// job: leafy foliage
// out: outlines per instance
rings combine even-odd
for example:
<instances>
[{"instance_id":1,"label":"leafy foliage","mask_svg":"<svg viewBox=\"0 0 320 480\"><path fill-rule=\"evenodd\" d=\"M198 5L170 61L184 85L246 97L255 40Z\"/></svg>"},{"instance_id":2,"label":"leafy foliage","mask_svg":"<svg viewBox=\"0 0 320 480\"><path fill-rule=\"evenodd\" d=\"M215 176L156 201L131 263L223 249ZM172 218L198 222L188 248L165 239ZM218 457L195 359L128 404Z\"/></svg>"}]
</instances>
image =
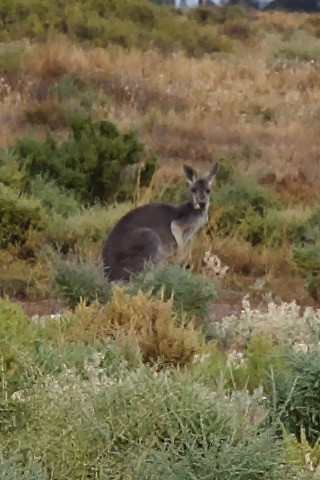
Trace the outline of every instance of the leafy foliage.
<instances>
[{"instance_id":1,"label":"leafy foliage","mask_svg":"<svg viewBox=\"0 0 320 480\"><path fill-rule=\"evenodd\" d=\"M45 212L40 202L36 199L21 195L16 191L0 182L0 248L4 248L16 242L23 243L26 239L27 232L32 228L37 229L44 229L46 222L46 217Z\"/></svg>"},{"instance_id":2,"label":"leafy foliage","mask_svg":"<svg viewBox=\"0 0 320 480\"><path fill-rule=\"evenodd\" d=\"M295 243L302 244L302 245L307 244L313 244L320 240L320 208L316 207L311 213L309 217L303 222L300 222L296 227L295 232Z\"/></svg>"},{"instance_id":3,"label":"leafy foliage","mask_svg":"<svg viewBox=\"0 0 320 480\"><path fill-rule=\"evenodd\" d=\"M36 331L30 323L29 320L18 305L12 303L5 299L0 299L0 334L1 338L0 343L1 367L3 380L11 381L12 387L16 384L23 368L23 354L31 353L34 349L36 340Z\"/></svg>"},{"instance_id":4,"label":"leafy foliage","mask_svg":"<svg viewBox=\"0 0 320 480\"><path fill-rule=\"evenodd\" d=\"M103 363L103 357L100 353L89 359L85 367L86 375L81 378L72 370L37 378L36 383L20 394L28 396L28 406L22 401L13 403L11 399L6 404L11 407L10 421L18 416L18 406L24 410L24 424L4 433L0 431L1 442L8 468L20 470L23 459L22 452L28 458L37 458L39 463L35 466L27 462L26 471L33 469L53 471L57 480L71 476L75 479L87 477L93 472L101 478L111 477L117 479L129 477L133 479L162 478L177 480L183 472L184 478L205 478L209 476L222 480L230 479L230 473L237 479L282 479L285 472L281 468L281 455L279 442L275 441L272 431L259 426L259 421L246 416L246 398L231 401L195 383L190 375L181 373L158 373L153 369L141 366L117 379L109 374ZM255 412L256 406L252 401L251 412Z\"/></svg>"},{"instance_id":5,"label":"leafy foliage","mask_svg":"<svg viewBox=\"0 0 320 480\"><path fill-rule=\"evenodd\" d=\"M30 181L29 190L31 195L36 198L39 199L42 205L50 215L55 213L64 217L69 217L79 212L79 204L74 197L72 191L66 192L59 188L55 181L52 180L48 181L40 175L38 175Z\"/></svg>"},{"instance_id":6,"label":"leafy foliage","mask_svg":"<svg viewBox=\"0 0 320 480\"><path fill-rule=\"evenodd\" d=\"M213 193L212 198L211 210L214 212L214 217L216 221L216 227L221 234L226 235L238 235L242 237L253 245L265 243L266 238L273 234L275 229L272 223L274 223L274 211L279 209L279 201L268 192L253 182L242 178L223 184ZM279 220L275 219L275 222L279 224Z\"/></svg>"},{"instance_id":7,"label":"leafy foliage","mask_svg":"<svg viewBox=\"0 0 320 480\"><path fill-rule=\"evenodd\" d=\"M122 200L132 196L135 186L134 181L122 181L121 176L123 168L129 165L134 165L141 161L141 157L143 150L143 145L138 141L134 132L120 134L115 125L110 122L104 121L93 122L90 118L84 120L80 118L72 122L70 137L60 145L49 134L44 142L30 139L19 139L11 149L24 171L24 185L27 190L33 178L37 175L45 175L48 180L54 180L60 188L72 191L76 199L82 202L93 202L97 199L103 201L117 198ZM148 184L155 168L155 158L150 156L146 163L146 169L141 176L141 186Z\"/></svg>"},{"instance_id":8,"label":"leafy foliage","mask_svg":"<svg viewBox=\"0 0 320 480\"><path fill-rule=\"evenodd\" d=\"M0 250L0 295L4 295L15 296L19 298L38 299L47 297L52 292L52 282L53 274L50 261L49 259L33 258L19 258L19 250L20 246L7 250Z\"/></svg>"},{"instance_id":9,"label":"leafy foliage","mask_svg":"<svg viewBox=\"0 0 320 480\"><path fill-rule=\"evenodd\" d=\"M9 4L6 0L1 0L0 5L0 10L2 21L0 40L19 39L26 37L42 40L52 33L60 33L67 34L73 41L82 42L100 47L106 47L111 43L127 48L142 47L148 49L152 45L166 52L177 50L182 50L192 54L201 55L218 51L229 51L233 48L231 41L205 25L200 25L191 18L183 17L174 9L167 7L159 7L146 0L120 0L116 2L112 0L104 2L87 0L78 4L68 0L60 4L47 1L33 0L27 3L16 0Z\"/></svg>"},{"instance_id":10,"label":"leafy foliage","mask_svg":"<svg viewBox=\"0 0 320 480\"><path fill-rule=\"evenodd\" d=\"M73 308L77 305L80 300L83 299L90 304L97 299L104 304L111 296L111 290L104 277L102 269L89 260L76 262L64 261L61 259L56 259L55 264L56 273L55 276L55 282L58 290L69 306Z\"/></svg>"},{"instance_id":11,"label":"leafy foliage","mask_svg":"<svg viewBox=\"0 0 320 480\"><path fill-rule=\"evenodd\" d=\"M293 433L300 439L301 427L305 429L306 437L310 444L313 446L320 436L320 416L318 399L319 397L319 379L320 355L318 350L311 350L306 353L302 352L293 353L288 357L289 373L276 375L275 392L278 410L281 415L281 419L289 432Z\"/></svg>"},{"instance_id":12,"label":"leafy foliage","mask_svg":"<svg viewBox=\"0 0 320 480\"><path fill-rule=\"evenodd\" d=\"M312 296L315 300L320 300L320 243L319 241L314 244L306 244L306 245L294 248L293 253L293 259L298 269L302 272L306 279L307 283L307 287L310 292Z\"/></svg>"},{"instance_id":13,"label":"leafy foliage","mask_svg":"<svg viewBox=\"0 0 320 480\"><path fill-rule=\"evenodd\" d=\"M194 275L188 270L177 265L158 265L160 266L151 267L137 276L133 277L128 287L129 292L137 292L139 289L145 292L152 291L153 295L159 296L160 294L166 300L173 296L175 308L179 311L183 311L200 319L206 317L210 303L218 298L218 286L217 282L210 282L202 275Z\"/></svg>"}]
</instances>

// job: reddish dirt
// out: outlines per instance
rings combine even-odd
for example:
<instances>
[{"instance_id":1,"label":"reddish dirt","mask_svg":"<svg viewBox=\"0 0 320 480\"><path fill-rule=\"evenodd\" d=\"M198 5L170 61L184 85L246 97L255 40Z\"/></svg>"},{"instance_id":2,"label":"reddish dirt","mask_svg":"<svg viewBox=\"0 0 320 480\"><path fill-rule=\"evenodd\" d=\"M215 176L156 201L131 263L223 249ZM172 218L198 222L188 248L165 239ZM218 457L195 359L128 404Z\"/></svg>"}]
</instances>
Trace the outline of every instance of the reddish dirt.
<instances>
[{"instance_id":1,"label":"reddish dirt","mask_svg":"<svg viewBox=\"0 0 320 480\"><path fill-rule=\"evenodd\" d=\"M19 304L20 304L22 308L29 317L36 315L43 316L54 314L56 314L60 312L62 308L62 304L59 300L53 299L47 299L49 300L43 299L45 300L28 301L30 300L14 300Z\"/></svg>"},{"instance_id":2,"label":"reddish dirt","mask_svg":"<svg viewBox=\"0 0 320 480\"><path fill-rule=\"evenodd\" d=\"M212 321L217 322L221 321L224 317L234 315L239 315L241 311L242 307L242 300L245 295L246 294L242 292L232 293L233 294L224 295L217 300L212 304L211 316L210 317ZM266 303L256 298L250 298L250 302L251 308L257 309L262 311L266 309Z\"/></svg>"},{"instance_id":3,"label":"reddish dirt","mask_svg":"<svg viewBox=\"0 0 320 480\"><path fill-rule=\"evenodd\" d=\"M226 294L221 297L212 304L211 314L210 316L212 321L221 321L224 317L232 315L239 315L242 308L242 299L246 293L236 293ZM54 314L61 312L63 305L61 301L55 299L30 301L28 300L23 300L13 299L18 303L19 303L27 315L31 317L35 315L44 316ZM266 304L262 301L254 298L250 298L251 307L256 309L263 310L266 308Z\"/></svg>"}]
</instances>

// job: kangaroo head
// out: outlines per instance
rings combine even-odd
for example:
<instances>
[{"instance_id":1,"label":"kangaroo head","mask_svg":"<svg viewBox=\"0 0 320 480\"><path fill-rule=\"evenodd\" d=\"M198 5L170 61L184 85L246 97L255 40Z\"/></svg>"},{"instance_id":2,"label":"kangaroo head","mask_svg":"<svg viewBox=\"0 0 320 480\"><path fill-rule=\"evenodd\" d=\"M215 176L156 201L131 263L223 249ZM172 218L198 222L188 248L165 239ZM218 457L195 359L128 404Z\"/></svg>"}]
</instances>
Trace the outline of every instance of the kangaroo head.
<instances>
[{"instance_id":1,"label":"kangaroo head","mask_svg":"<svg viewBox=\"0 0 320 480\"><path fill-rule=\"evenodd\" d=\"M219 166L217 162L210 171L205 177L198 179L196 171L192 167L185 165L183 167L185 175L189 184L189 200L193 206L194 210L207 210L209 206L211 185L218 172Z\"/></svg>"}]
</instances>

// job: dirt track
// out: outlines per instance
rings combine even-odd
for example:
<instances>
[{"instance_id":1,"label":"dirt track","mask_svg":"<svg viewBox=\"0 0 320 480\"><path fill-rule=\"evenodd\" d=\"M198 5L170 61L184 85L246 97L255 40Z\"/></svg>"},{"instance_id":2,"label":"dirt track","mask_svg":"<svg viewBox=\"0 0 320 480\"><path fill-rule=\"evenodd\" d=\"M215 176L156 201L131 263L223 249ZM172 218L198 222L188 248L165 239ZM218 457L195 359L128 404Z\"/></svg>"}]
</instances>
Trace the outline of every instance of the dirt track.
<instances>
[{"instance_id":1,"label":"dirt track","mask_svg":"<svg viewBox=\"0 0 320 480\"><path fill-rule=\"evenodd\" d=\"M240 314L242 306L242 299L245 293L234 293L223 296L212 304L211 317L212 321L220 321L225 317L233 314L236 315ZM60 301L52 299L53 300L40 300L36 301L16 300L21 306L27 315L31 317L35 315L44 316L59 313L63 307L63 305ZM256 299L250 299L251 307L262 310L266 307L265 303Z\"/></svg>"}]
</instances>

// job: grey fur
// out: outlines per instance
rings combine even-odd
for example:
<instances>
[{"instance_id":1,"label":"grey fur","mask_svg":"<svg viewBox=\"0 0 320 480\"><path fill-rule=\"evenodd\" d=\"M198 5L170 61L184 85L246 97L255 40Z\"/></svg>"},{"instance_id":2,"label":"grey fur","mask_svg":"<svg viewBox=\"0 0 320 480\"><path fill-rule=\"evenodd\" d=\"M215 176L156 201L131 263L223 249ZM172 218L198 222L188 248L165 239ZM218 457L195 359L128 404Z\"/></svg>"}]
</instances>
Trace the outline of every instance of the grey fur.
<instances>
[{"instance_id":1,"label":"grey fur","mask_svg":"<svg viewBox=\"0 0 320 480\"><path fill-rule=\"evenodd\" d=\"M191 167L184 165L184 172L189 184L189 202L179 205L174 205L155 203L144 205L134 209L121 218L110 233L102 249L102 257L105 273L110 281L123 280L128 280L131 274L142 270L146 261L150 261L155 264L166 258L175 250L182 249L208 220L208 213L211 184L218 171L218 164L215 165L206 177L198 179L195 170Z\"/></svg>"}]
</instances>

